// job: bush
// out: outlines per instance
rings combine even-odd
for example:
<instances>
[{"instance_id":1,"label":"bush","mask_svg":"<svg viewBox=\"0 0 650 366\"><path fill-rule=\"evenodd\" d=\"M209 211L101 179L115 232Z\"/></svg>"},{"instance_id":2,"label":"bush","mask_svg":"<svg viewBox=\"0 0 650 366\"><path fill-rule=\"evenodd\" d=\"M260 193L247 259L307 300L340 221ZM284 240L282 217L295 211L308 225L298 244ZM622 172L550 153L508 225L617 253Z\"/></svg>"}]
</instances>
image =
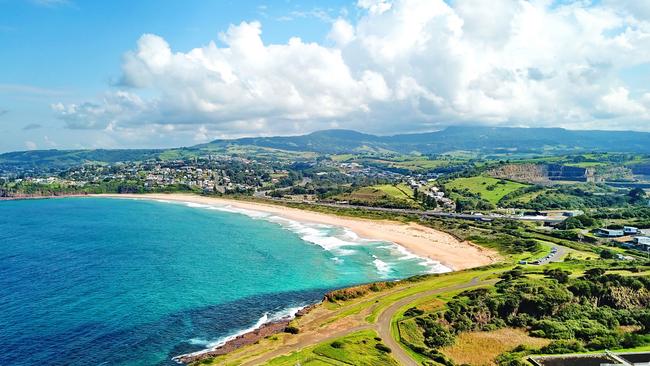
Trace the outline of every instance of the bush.
<instances>
[{"instance_id":1,"label":"bush","mask_svg":"<svg viewBox=\"0 0 650 366\"><path fill-rule=\"evenodd\" d=\"M392 351L390 348L382 343L377 343L375 346L376 349L382 352L389 353L393 352Z\"/></svg>"},{"instance_id":2,"label":"bush","mask_svg":"<svg viewBox=\"0 0 650 366\"><path fill-rule=\"evenodd\" d=\"M611 250L607 249L603 249L600 253L600 257L603 259L613 259L615 256L615 252L614 252Z\"/></svg>"},{"instance_id":3,"label":"bush","mask_svg":"<svg viewBox=\"0 0 650 366\"><path fill-rule=\"evenodd\" d=\"M619 348L621 343L621 339L619 335L615 334L610 334L603 336L597 337L588 343L587 348L591 350L614 349Z\"/></svg>"},{"instance_id":4,"label":"bush","mask_svg":"<svg viewBox=\"0 0 650 366\"><path fill-rule=\"evenodd\" d=\"M287 326L286 328L285 326L284 332L292 334L298 334L300 332L299 328L298 328L294 326Z\"/></svg>"},{"instance_id":5,"label":"bush","mask_svg":"<svg viewBox=\"0 0 650 366\"><path fill-rule=\"evenodd\" d=\"M416 308L417 307L411 307L413 308L409 308L404 314L405 317L415 317L424 314L424 310Z\"/></svg>"},{"instance_id":6,"label":"bush","mask_svg":"<svg viewBox=\"0 0 650 366\"><path fill-rule=\"evenodd\" d=\"M569 280L569 276L571 272L556 268L557 269L545 269L544 274L550 278L557 280L560 283L564 284L568 282Z\"/></svg>"},{"instance_id":7,"label":"bush","mask_svg":"<svg viewBox=\"0 0 650 366\"><path fill-rule=\"evenodd\" d=\"M532 327L531 335L544 338L557 339L570 339L574 337L573 331L563 323L557 321L545 319L545 320L536 321Z\"/></svg>"},{"instance_id":8,"label":"bush","mask_svg":"<svg viewBox=\"0 0 650 366\"><path fill-rule=\"evenodd\" d=\"M549 343L550 344L540 349L539 353L544 354L561 354L568 353L585 352L586 350L583 345L579 342L575 340L560 340Z\"/></svg>"},{"instance_id":9,"label":"bush","mask_svg":"<svg viewBox=\"0 0 650 366\"><path fill-rule=\"evenodd\" d=\"M453 334L446 328L430 317L424 318L417 318L416 321L417 323L424 331L423 335L425 339L424 342L428 347L435 349L449 345L453 344L455 338Z\"/></svg>"},{"instance_id":10,"label":"bush","mask_svg":"<svg viewBox=\"0 0 650 366\"><path fill-rule=\"evenodd\" d=\"M343 343L339 341L335 341L330 344L330 345L333 349L334 348L338 349L343 348Z\"/></svg>"}]
</instances>

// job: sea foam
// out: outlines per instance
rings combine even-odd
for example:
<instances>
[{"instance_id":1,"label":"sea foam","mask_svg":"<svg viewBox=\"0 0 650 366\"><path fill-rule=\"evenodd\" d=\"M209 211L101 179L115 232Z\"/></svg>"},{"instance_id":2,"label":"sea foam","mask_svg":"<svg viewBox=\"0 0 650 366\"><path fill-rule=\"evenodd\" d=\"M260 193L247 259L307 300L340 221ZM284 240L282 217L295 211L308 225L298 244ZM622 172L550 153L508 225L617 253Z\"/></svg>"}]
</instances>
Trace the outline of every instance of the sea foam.
<instances>
[{"instance_id":1,"label":"sea foam","mask_svg":"<svg viewBox=\"0 0 650 366\"><path fill-rule=\"evenodd\" d=\"M353 231L347 228L315 223L301 222L276 215L259 211L241 208L230 205L207 204L161 200L155 200L166 203L182 203L188 207L206 209L244 215L254 219L259 219L274 223L296 234L304 241L314 244L336 255L331 259L340 265L343 261L340 257L348 256L356 253L355 247L362 245L388 250L393 258L379 258L373 254L373 264L378 274L384 278L389 278L395 261L412 261L424 268L423 273L439 273L450 272L451 269L434 260L416 255L403 246L390 242L379 241L361 238Z\"/></svg>"},{"instance_id":2,"label":"sea foam","mask_svg":"<svg viewBox=\"0 0 650 366\"><path fill-rule=\"evenodd\" d=\"M266 312L252 325L246 328L241 329L223 337L221 337L215 340L208 340L197 338L192 338L188 340L189 344L206 347L204 350L192 353L193 354L200 354L220 347L240 336L251 332L261 327L266 324L284 320L293 319L297 313L307 305L303 305L299 306L295 306L286 308L276 312Z\"/></svg>"}]
</instances>

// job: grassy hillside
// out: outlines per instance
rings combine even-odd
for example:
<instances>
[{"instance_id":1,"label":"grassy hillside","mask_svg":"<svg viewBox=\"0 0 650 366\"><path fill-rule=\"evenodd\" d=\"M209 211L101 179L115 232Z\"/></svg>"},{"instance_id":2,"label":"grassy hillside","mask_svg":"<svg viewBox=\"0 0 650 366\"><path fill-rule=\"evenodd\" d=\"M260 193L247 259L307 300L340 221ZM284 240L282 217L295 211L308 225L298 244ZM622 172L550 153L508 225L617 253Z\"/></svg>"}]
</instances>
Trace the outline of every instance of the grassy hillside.
<instances>
[{"instance_id":1,"label":"grassy hillside","mask_svg":"<svg viewBox=\"0 0 650 366\"><path fill-rule=\"evenodd\" d=\"M483 176L475 176L477 177L461 178L455 179L445 184L446 189L453 191L457 190L461 191L466 190L474 194L478 194L483 199L496 205L504 196L517 190L529 186L526 184L509 181Z\"/></svg>"},{"instance_id":2,"label":"grassy hillside","mask_svg":"<svg viewBox=\"0 0 650 366\"><path fill-rule=\"evenodd\" d=\"M377 338L377 334L373 331L367 330L358 332L326 342L321 343L317 345L286 356L281 356L272 360L264 365L269 366L293 366L297 365L308 366L343 365L374 366L377 365L398 366L398 363L391 357L388 349L384 350L377 349L378 345L382 345L381 340Z\"/></svg>"},{"instance_id":3,"label":"grassy hillside","mask_svg":"<svg viewBox=\"0 0 650 366\"><path fill-rule=\"evenodd\" d=\"M335 197L336 200L343 201L348 201L352 204L368 206L397 207L408 208L420 208L419 204L414 198L414 193L411 188L404 184L391 185L387 184L359 188L350 193L341 194Z\"/></svg>"},{"instance_id":4,"label":"grassy hillside","mask_svg":"<svg viewBox=\"0 0 650 366\"><path fill-rule=\"evenodd\" d=\"M386 163L393 168L414 171L425 171L454 164L454 158L471 158L477 156L492 157L496 159L559 155L585 152L584 156L565 162L570 165L588 167L601 167L603 158L620 163L619 155L594 154L586 153L594 151L645 154L650 153L650 134L639 132L611 131L573 131L549 128L499 128L474 126L470 127L452 127L436 132L385 136L379 136L344 130L317 131L308 135L249 138L229 140L216 140L210 143L183 148L170 149L94 150L48 150L16 152L0 154L0 171L19 167L29 169L43 167L67 167L88 162L109 163L160 158L170 159L210 152L270 155L301 156L317 154L334 154L336 160L345 160L347 154L388 157L394 157ZM641 165L649 160L629 158L624 161L630 165ZM425 156L448 154L450 160L429 158Z\"/></svg>"}]
</instances>

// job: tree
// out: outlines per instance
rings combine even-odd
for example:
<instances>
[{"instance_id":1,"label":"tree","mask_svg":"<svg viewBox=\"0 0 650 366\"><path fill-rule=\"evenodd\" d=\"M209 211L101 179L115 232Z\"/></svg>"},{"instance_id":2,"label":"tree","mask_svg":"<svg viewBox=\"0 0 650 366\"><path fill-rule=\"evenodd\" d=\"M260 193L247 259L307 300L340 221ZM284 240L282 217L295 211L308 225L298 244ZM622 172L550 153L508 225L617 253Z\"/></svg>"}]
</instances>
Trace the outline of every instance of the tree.
<instances>
[{"instance_id":1,"label":"tree","mask_svg":"<svg viewBox=\"0 0 650 366\"><path fill-rule=\"evenodd\" d=\"M615 252L609 249L603 249L600 253L600 257L603 259L613 259L615 256Z\"/></svg>"},{"instance_id":2,"label":"tree","mask_svg":"<svg viewBox=\"0 0 650 366\"><path fill-rule=\"evenodd\" d=\"M592 280L605 274L605 269L601 268L593 268L585 271L585 277Z\"/></svg>"},{"instance_id":3,"label":"tree","mask_svg":"<svg viewBox=\"0 0 650 366\"><path fill-rule=\"evenodd\" d=\"M555 269L548 269L544 271L544 274L550 278L557 280L560 283L564 284L568 282L571 272L557 268Z\"/></svg>"},{"instance_id":4,"label":"tree","mask_svg":"<svg viewBox=\"0 0 650 366\"><path fill-rule=\"evenodd\" d=\"M637 203L644 202L646 198L646 194L644 190L641 188L636 187L638 188L634 188L629 191L628 196L630 200L631 203Z\"/></svg>"},{"instance_id":5,"label":"tree","mask_svg":"<svg viewBox=\"0 0 650 366\"><path fill-rule=\"evenodd\" d=\"M430 318L417 318L416 320L419 326L424 329L424 335L423 333L425 339L424 343L429 347L435 349L450 345L454 343L454 335L448 330L443 326L433 319L429 317Z\"/></svg>"}]
</instances>

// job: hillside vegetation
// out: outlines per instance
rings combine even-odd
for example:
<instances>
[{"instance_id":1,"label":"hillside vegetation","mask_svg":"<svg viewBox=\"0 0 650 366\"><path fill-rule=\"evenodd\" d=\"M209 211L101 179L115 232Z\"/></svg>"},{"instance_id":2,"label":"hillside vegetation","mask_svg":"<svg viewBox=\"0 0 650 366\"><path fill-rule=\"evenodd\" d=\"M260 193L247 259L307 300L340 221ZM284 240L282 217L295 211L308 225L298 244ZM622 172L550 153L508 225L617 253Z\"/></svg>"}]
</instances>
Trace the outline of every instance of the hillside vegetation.
<instances>
[{"instance_id":1,"label":"hillside vegetation","mask_svg":"<svg viewBox=\"0 0 650 366\"><path fill-rule=\"evenodd\" d=\"M474 176L476 177L460 178L452 180L445 184L445 187L448 191L462 193L468 192L471 194L481 196L479 197L495 205L505 196L520 189L529 186L526 184L483 176Z\"/></svg>"}]
</instances>

